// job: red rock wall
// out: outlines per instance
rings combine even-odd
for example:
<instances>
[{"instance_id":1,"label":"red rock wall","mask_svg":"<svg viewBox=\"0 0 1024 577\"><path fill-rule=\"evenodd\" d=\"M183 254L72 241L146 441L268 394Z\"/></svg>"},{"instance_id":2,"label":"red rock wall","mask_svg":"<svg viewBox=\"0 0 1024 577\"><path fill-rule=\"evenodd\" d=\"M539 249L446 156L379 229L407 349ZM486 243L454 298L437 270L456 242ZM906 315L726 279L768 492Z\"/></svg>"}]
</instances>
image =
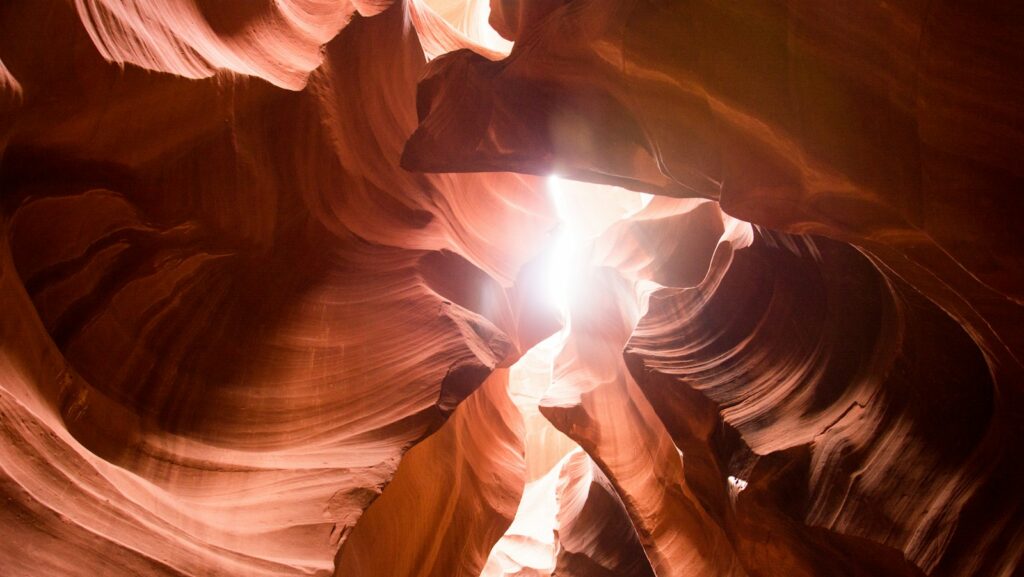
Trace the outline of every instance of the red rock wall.
<instances>
[{"instance_id":1,"label":"red rock wall","mask_svg":"<svg viewBox=\"0 0 1024 577\"><path fill-rule=\"evenodd\" d=\"M1022 567L1024 244L1020 242L1024 15L1013 3L807 2L744 3L601 0L490 2L489 22L514 48L481 46L484 3L398 1L31 0L0 5L0 526L0 574L10 575L640 576L1016 576ZM596 219L578 240L572 265L554 261L571 224L545 182L550 173L577 181L571 208ZM543 294L554 262L576 287L562 311ZM626 211L606 184L657 195L640 209Z\"/></svg>"}]
</instances>

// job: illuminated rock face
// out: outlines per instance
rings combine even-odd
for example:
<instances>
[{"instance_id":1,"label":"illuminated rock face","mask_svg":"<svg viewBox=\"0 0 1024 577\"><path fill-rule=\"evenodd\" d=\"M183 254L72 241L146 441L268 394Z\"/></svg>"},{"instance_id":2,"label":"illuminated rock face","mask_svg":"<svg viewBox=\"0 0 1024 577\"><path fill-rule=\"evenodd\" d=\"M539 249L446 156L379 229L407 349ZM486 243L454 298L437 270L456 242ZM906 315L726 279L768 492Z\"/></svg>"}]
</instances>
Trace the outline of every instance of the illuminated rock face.
<instances>
[{"instance_id":1,"label":"illuminated rock face","mask_svg":"<svg viewBox=\"0 0 1024 577\"><path fill-rule=\"evenodd\" d=\"M1024 377L1024 247L1018 231L1024 150L1024 13L1014 6L860 2L836 7L796 1L745 5L631 0L433 1L34 0L0 6L0 573L7 575L637 576L1010 576L1024 567Z\"/></svg>"}]
</instances>

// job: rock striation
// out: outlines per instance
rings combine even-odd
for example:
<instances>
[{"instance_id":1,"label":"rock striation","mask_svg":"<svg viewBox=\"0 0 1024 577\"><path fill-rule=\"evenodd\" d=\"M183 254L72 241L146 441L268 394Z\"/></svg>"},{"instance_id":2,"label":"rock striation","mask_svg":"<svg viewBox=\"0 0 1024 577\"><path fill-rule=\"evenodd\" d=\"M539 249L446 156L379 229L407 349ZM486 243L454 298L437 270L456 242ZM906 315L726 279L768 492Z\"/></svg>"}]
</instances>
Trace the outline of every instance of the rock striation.
<instances>
[{"instance_id":1,"label":"rock striation","mask_svg":"<svg viewBox=\"0 0 1024 577\"><path fill-rule=\"evenodd\" d=\"M1024 566L1024 250L1019 231L1024 150L1024 9L1007 2L722 3L627 0L16 0L0 5L0 492L0 575L640 577L1017 576Z\"/></svg>"}]
</instances>

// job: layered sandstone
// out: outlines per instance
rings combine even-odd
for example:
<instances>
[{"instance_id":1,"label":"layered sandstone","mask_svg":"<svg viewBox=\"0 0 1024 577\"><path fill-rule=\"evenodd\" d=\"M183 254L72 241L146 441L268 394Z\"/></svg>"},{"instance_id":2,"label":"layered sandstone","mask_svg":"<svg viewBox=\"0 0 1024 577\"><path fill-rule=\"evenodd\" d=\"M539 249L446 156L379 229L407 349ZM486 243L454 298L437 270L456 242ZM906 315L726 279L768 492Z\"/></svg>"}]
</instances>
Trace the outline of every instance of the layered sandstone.
<instances>
[{"instance_id":1,"label":"layered sandstone","mask_svg":"<svg viewBox=\"0 0 1024 577\"><path fill-rule=\"evenodd\" d=\"M866 2L828 5L792 0L765 5L635 0L252 0L31 0L0 6L0 350L0 572L4 575L269 575L554 577L1016 575L1024 557L1024 397L1024 251L1018 231L1024 150L1024 12L1010 3Z\"/></svg>"}]
</instances>

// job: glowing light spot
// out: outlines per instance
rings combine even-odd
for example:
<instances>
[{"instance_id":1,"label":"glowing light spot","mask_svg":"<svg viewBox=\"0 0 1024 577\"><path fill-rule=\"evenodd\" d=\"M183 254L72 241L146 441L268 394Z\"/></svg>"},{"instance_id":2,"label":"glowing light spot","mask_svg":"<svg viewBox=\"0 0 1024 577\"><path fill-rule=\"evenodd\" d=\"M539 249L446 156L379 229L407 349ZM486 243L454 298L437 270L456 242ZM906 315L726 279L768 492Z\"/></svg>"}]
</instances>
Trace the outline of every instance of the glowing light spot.
<instances>
[{"instance_id":1,"label":"glowing light spot","mask_svg":"<svg viewBox=\"0 0 1024 577\"><path fill-rule=\"evenodd\" d=\"M591 260L596 257L590 253L593 241L614 224L630 218L644 210L653 201L653 195L635 192L616 187L563 179L556 175L550 175L547 180L547 189L559 220L559 224L546 262L545 293L550 304L560 312L564 322L568 324L569 303L582 299L586 287L580 286L580 279L585 277L589 267L602 265Z\"/></svg>"},{"instance_id":2,"label":"glowing light spot","mask_svg":"<svg viewBox=\"0 0 1024 577\"><path fill-rule=\"evenodd\" d=\"M650 193L638 193L639 195L641 206L640 210L644 209L653 201L654 195Z\"/></svg>"},{"instance_id":3,"label":"glowing light spot","mask_svg":"<svg viewBox=\"0 0 1024 577\"><path fill-rule=\"evenodd\" d=\"M499 35L489 23L491 10L489 1L479 1L467 3L467 12L471 11L471 15L467 14L469 36L486 47L501 53L507 54L511 52L513 43Z\"/></svg>"},{"instance_id":4,"label":"glowing light spot","mask_svg":"<svg viewBox=\"0 0 1024 577\"><path fill-rule=\"evenodd\" d=\"M581 264L579 255L583 241L579 228L574 223L573 215L567 206L567 202L561 180L558 176L553 175L548 178L548 191L551 196L560 223L547 264L546 279L546 293L550 303L558 310L563 318L567 321L570 298L575 291L575 282L579 277Z\"/></svg>"},{"instance_id":5,"label":"glowing light spot","mask_svg":"<svg viewBox=\"0 0 1024 577\"><path fill-rule=\"evenodd\" d=\"M728 481L732 487L733 487L738 491L736 492L742 491L747 488L748 482L742 479L738 478L734 476L728 476Z\"/></svg>"}]
</instances>

